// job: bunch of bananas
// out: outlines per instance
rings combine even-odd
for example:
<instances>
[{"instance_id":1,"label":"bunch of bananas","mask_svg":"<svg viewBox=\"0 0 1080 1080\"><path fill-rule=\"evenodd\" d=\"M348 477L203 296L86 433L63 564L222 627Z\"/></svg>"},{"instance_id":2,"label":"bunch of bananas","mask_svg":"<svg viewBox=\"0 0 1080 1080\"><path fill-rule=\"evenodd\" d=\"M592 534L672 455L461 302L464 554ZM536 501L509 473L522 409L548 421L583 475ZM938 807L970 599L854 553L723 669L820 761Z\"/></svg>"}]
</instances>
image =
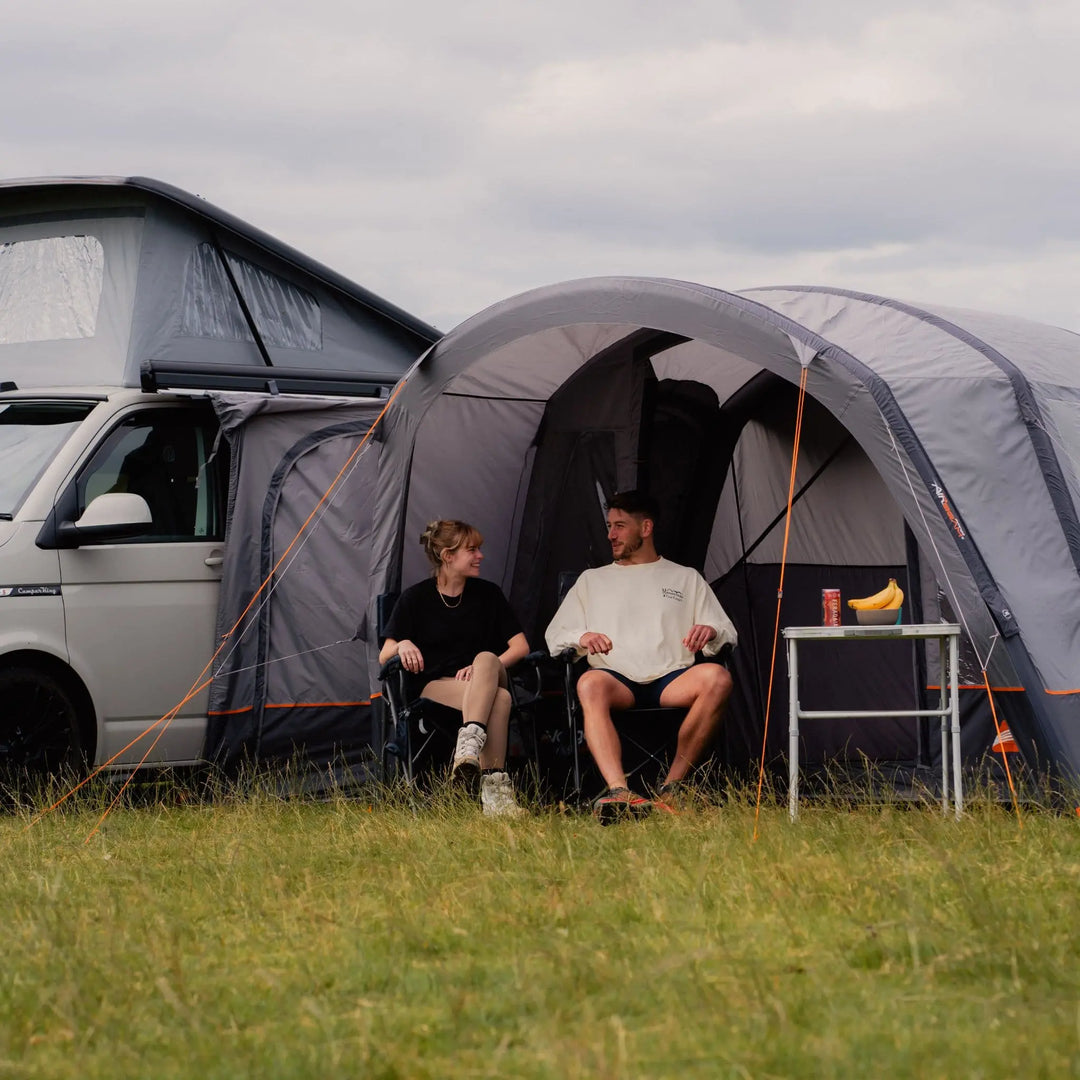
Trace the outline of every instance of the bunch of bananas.
<instances>
[{"instance_id":1,"label":"bunch of bananas","mask_svg":"<svg viewBox=\"0 0 1080 1080\"><path fill-rule=\"evenodd\" d=\"M895 578L890 578L887 587L874 594L864 598L848 600L848 607L857 610L868 610L877 609L894 610L901 607L904 597L904 592L898 585Z\"/></svg>"}]
</instances>

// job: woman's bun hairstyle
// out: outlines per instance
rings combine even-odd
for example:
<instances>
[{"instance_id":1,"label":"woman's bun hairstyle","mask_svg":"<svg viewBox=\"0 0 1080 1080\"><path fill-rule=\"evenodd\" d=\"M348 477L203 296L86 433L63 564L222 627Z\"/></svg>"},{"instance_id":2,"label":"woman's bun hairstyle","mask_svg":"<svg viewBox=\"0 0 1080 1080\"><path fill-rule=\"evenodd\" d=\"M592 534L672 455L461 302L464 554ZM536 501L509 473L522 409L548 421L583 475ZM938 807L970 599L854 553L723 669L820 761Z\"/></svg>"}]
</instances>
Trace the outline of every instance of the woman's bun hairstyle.
<instances>
[{"instance_id":1,"label":"woman's bun hairstyle","mask_svg":"<svg viewBox=\"0 0 1080 1080\"><path fill-rule=\"evenodd\" d=\"M465 544L480 545L484 538L475 527L459 520L438 519L429 523L419 538L419 542L437 574L443 565L443 554L448 551L452 554Z\"/></svg>"}]
</instances>

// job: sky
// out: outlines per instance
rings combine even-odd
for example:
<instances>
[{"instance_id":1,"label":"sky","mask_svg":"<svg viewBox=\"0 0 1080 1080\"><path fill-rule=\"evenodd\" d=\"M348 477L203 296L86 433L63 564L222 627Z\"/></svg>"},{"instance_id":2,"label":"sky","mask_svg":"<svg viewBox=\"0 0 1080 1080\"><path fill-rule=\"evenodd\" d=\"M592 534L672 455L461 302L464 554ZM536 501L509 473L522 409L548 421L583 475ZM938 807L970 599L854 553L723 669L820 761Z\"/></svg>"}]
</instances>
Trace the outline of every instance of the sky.
<instances>
[{"instance_id":1,"label":"sky","mask_svg":"<svg viewBox=\"0 0 1080 1080\"><path fill-rule=\"evenodd\" d=\"M1080 3L946 0L653 0L582 0L353 3L210 0L26 4L0 0L4 27L0 39L0 176L137 175L155 177L202 196L444 330L499 300L536 286L607 273L675 277L732 290L768 285L831 285L916 301L1010 313L1080 330Z\"/></svg>"}]
</instances>

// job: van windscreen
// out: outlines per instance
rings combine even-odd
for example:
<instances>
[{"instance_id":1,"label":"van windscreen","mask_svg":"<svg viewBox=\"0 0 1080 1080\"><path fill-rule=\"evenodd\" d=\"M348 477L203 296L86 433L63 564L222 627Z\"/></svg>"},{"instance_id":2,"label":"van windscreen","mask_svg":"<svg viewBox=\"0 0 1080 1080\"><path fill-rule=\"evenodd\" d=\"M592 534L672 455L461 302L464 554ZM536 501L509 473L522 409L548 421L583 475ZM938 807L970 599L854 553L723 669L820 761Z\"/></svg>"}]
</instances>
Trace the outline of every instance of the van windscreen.
<instances>
[{"instance_id":1,"label":"van windscreen","mask_svg":"<svg viewBox=\"0 0 1080 1080\"><path fill-rule=\"evenodd\" d=\"M0 403L0 518L11 519L36 482L69 436L95 406L91 401L13 401Z\"/></svg>"}]
</instances>

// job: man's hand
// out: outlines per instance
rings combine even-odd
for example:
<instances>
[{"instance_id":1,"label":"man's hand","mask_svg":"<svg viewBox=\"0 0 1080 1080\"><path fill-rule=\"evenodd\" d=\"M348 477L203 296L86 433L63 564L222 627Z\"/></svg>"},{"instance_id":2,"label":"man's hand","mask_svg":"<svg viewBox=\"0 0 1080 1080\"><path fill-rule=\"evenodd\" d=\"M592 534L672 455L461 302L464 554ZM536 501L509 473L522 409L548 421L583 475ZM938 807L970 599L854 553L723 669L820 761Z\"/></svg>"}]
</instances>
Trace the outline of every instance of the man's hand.
<instances>
[{"instance_id":1,"label":"man's hand","mask_svg":"<svg viewBox=\"0 0 1080 1080\"><path fill-rule=\"evenodd\" d=\"M602 654L606 654L610 652L612 648L612 642L606 635L594 632L586 632L579 640L579 646L585 650L589 655Z\"/></svg>"},{"instance_id":2,"label":"man's hand","mask_svg":"<svg viewBox=\"0 0 1080 1080\"><path fill-rule=\"evenodd\" d=\"M683 646L691 653L696 653L716 637L717 632L711 625L694 624L682 642Z\"/></svg>"},{"instance_id":3,"label":"man's hand","mask_svg":"<svg viewBox=\"0 0 1080 1080\"><path fill-rule=\"evenodd\" d=\"M423 657L418 647L409 640L403 640L398 645L397 654L403 667L409 672L416 673L423 671Z\"/></svg>"}]
</instances>

